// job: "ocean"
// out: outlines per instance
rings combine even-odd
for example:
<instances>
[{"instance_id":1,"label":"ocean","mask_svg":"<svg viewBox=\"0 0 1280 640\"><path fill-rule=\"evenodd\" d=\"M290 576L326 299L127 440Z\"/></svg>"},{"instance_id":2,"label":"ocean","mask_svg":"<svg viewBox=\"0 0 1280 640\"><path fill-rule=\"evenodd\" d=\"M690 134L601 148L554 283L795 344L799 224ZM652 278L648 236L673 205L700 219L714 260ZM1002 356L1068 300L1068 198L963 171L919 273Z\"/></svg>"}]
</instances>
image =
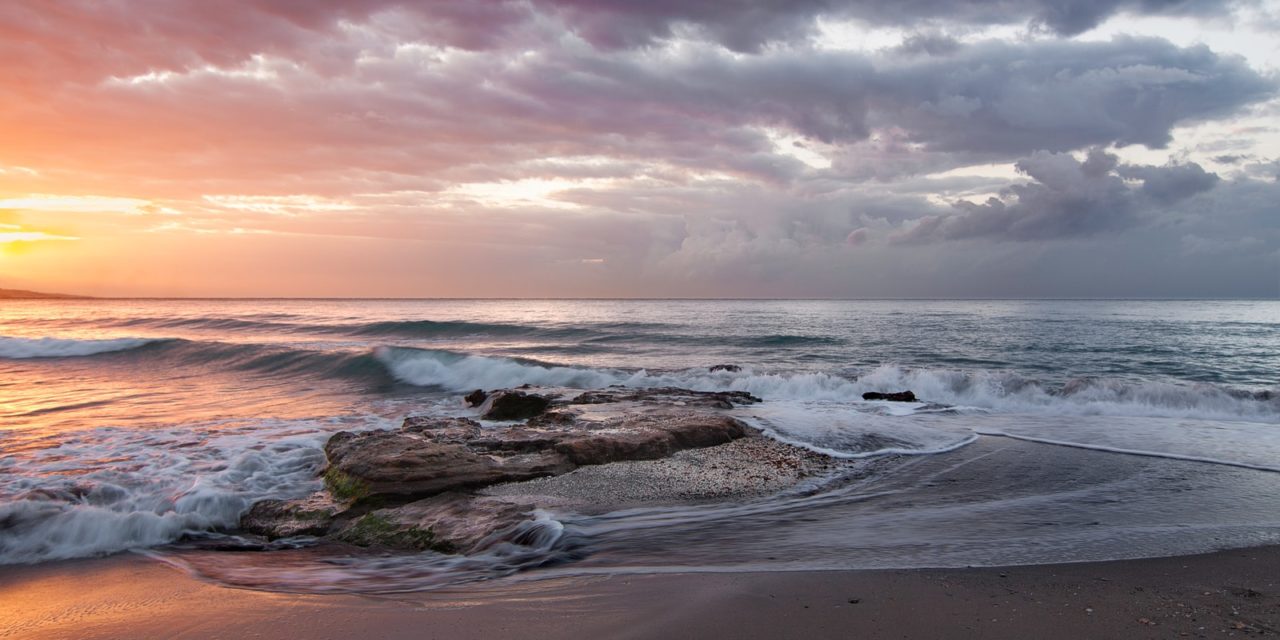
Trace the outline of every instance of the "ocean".
<instances>
[{"instance_id":1,"label":"ocean","mask_svg":"<svg viewBox=\"0 0 1280 640\"><path fill-rule=\"evenodd\" d=\"M35 563L123 552L143 553L226 584L287 591L407 591L481 579L665 571L739 571L1000 565L1161 556L1280 542L1280 301L1016 300L7 300L0 303L0 564ZM395 428L407 414L470 415L459 394L526 384L592 389L613 385L747 391L765 400L733 413L778 440L860 463L851 472L755 501L632 509L607 514L541 513L539 543L515 555L462 558L443 556L327 555L297 539L268 554L210 550L235 547L237 518L259 499L301 497L319 489L325 439L336 431ZM910 389L921 401L913 403L867 402L861 393ZM740 371L709 371L717 364L739 365Z\"/></svg>"}]
</instances>

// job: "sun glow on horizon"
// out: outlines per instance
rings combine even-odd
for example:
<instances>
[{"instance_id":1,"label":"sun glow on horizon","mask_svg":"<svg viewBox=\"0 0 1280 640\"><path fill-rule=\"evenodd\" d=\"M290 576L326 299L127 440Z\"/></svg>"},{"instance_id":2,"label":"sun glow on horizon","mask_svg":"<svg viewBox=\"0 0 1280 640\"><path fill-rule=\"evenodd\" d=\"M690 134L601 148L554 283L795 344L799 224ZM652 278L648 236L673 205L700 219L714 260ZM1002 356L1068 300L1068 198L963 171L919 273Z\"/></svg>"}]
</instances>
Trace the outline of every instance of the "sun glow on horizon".
<instances>
[{"instance_id":1,"label":"sun glow on horizon","mask_svg":"<svg viewBox=\"0 0 1280 640\"><path fill-rule=\"evenodd\" d=\"M88 196L41 194L32 194L21 197L0 198L0 210L10 210L40 212L81 213L113 213L137 215L146 213L154 205L151 201L143 199L107 196Z\"/></svg>"},{"instance_id":2,"label":"sun glow on horizon","mask_svg":"<svg viewBox=\"0 0 1280 640\"><path fill-rule=\"evenodd\" d=\"M36 231L20 231L18 232L0 232L0 244L4 244L16 242L31 242L57 240L70 241L80 239L76 237L55 235Z\"/></svg>"}]
</instances>

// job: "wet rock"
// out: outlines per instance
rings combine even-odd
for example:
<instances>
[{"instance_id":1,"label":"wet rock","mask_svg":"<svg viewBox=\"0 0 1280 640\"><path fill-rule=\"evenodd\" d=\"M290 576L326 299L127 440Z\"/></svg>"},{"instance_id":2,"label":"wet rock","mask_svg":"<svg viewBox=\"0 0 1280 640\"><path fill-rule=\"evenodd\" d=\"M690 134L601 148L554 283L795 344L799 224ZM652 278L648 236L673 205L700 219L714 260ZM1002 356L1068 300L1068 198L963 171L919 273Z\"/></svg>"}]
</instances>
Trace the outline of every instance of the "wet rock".
<instances>
[{"instance_id":1,"label":"wet rock","mask_svg":"<svg viewBox=\"0 0 1280 640\"><path fill-rule=\"evenodd\" d=\"M578 418L577 414L566 411L550 411L530 419L527 424L532 427L561 427L574 424Z\"/></svg>"},{"instance_id":2,"label":"wet rock","mask_svg":"<svg viewBox=\"0 0 1280 640\"><path fill-rule=\"evenodd\" d=\"M434 442L415 433L386 431L363 433L340 432L331 437L324 449L331 465L325 476L326 484L335 497L342 500L359 501L374 495L411 496L425 496L460 489L487 485L506 477L495 461L472 452L463 445Z\"/></svg>"},{"instance_id":3,"label":"wet rock","mask_svg":"<svg viewBox=\"0 0 1280 640\"><path fill-rule=\"evenodd\" d=\"M550 398L535 394L531 394L520 391L495 392L487 401L487 409L482 417L487 420L503 421L510 420L521 420L531 418L544 412L550 404Z\"/></svg>"},{"instance_id":4,"label":"wet rock","mask_svg":"<svg viewBox=\"0 0 1280 640\"><path fill-rule=\"evenodd\" d=\"M499 455L508 454L525 454L542 452L550 450L564 437L563 433L551 432L523 427L513 427L502 430L494 430L467 443L471 449Z\"/></svg>"},{"instance_id":5,"label":"wet rock","mask_svg":"<svg viewBox=\"0 0 1280 640\"><path fill-rule=\"evenodd\" d=\"M740 372L742 368L738 365L728 364L720 364L709 367L709 371L714 373L715 372L723 371L728 372Z\"/></svg>"},{"instance_id":6,"label":"wet rock","mask_svg":"<svg viewBox=\"0 0 1280 640\"><path fill-rule=\"evenodd\" d=\"M360 546L371 546L412 550L431 550L444 553L475 553L503 540L521 524L533 518L531 505L501 498L455 493L447 493L394 508L373 511L351 522L335 535L336 539Z\"/></svg>"},{"instance_id":7,"label":"wet rock","mask_svg":"<svg viewBox=\"0 0 1280 640\"><path fill-rule=\"evenodd\" d=\"M608 411L590 420L579 420L578 414L552 411L524 424L503 428L485 428L470 419L409 417L400 430L357 433L344 432L333 435L324 448L330 464L325 474L325 484L333 498L352 504L365 503L372 499L413 500L449 492L566 473L579 466L630 460L648 460L666 457L678 451L720 445L756 432L739 420L721 413L691 408L690 404L714 408L733 406L727 398L745 402L755 400L742 392L695 392L678 389L615 390L615 395L640 399L644 404L620 404L621 412ZM547 397L503 390L490 395L495 404L504 397L515 397L520 404L536 397L538 407L550 402Z\"/></svg>"},{"instance_id":8,"label":"wet rock","mask_svg":"<svg viewBox=\"0 0 1280 640\"><path fill-rule=\"evenodd\" d=\"M331 537L336 540L363 547L377 547L404 550L423 551L430 550L448 554L456 552L452 546L437 539L434 531L410 525L406 525L389 520L383 513L375 511L364 515L352 521L345 527Z\"/></svg>"},{"instance_id":9,"label":"wet rock","mask_svg":"<svg viewBox=\"0 0 1280 640\"><path fill-rule=\"evenodd\" d=\"M607 433L592 433L569 436L555 445L555 450L563 454L575 465L593 465L628 460L647 460L665 457L681 450L706 447L724 444L747 435L748 429L742 422L729 416L692 414L684 416L647 416L619 424Z\"/></svg>"},{"instance_id":10,"label":"wet rock","mask_svg":"<svg viewBox=\"0 0 1280 640\"><path fill-rule=\"evenodd\" d=\"M663 387L644 389L634 389L616 386L605 389L585 392L570 400L570 404L606 404L627 402L642 403L651 406L657 405L727 409L740 405L759 403L761 399L743 391L696 391L672 387Z\"/></svg>"},{"instance_id":11,"label":"wet rock","mask_svg":"<svg viewBox=\"0 0 1280 640\"><path fill-rule=\"evenodd\" d=\"M867 392L862 395L864 400L877 400L901 402L916 402L916 397L912 391L906 390L907 391L885 393L879 392Z\"/></svg>"},{"instance_id":12,"label":"wet rock","mask_svg":"<svg viewBox=\"0 0 1280 640\"><path fill-rule=\"evenodd\" d=\"M479 437L482 433L482 428L479 422L465 418L445 418L417 416L412 416L405 419L401 427L402 431L427 435L434 442L445 444L461 444Z\"/></svg>"},{"instance_id":13,"label":"wet rock","mask_svg":"<svg viewBox=\"0 0 1280 640\"><path fill-rule=\"evenodd\" d=\"M1271 390L1257 390L1257 391L1242 389L1226 389L1225 392L1231 397L1242 400L1255 400L1261 402L1270 402L1280 398L1280 395Z\"/></svg>"},{"instance_id":14,"label":"wet rock","mask_svg":"<svg viewBox=\"0 0 1280 640\"><path fill-rule=\"evenodd\" d=\"M319 536L326 533L340 509L337 505L318 497L299 500L265 500L255 503L240 519L239 526L241 531L261 535L271 540L302 535Z\"/></svg>"},{"instance_id":15,"label":"wet rock","mask_svg":"<svg viewBox=\"0 0 1280 640\"><path fill-rule=\"evenodd\" d=\"M556 497L475 495L477 491L498 485L513 486L541 479L576 477L568 472L587 466L601 470L600 478L613 478L614 462L670 461L669 480L658 483L678 488L692 473L695 485L679 495L704 497L773 490L820 471L819 465L797 455L786 445L762 438L758 431L719 410L760 401L746 392L704 392L673 388L644 389L612 388L583 393L568 404L551 396L513 390L493 391L484 402L485 418L506 420L533 414L526 423L487 426L467 418L408 417L398 431L338 432L326 443L325 491L303 501L262 501L242 518L241 529L273 538L315 534L361 546L468 554L498 543L517 544L542 528L531 520L534 507ZM709 473L723 475L718 484L695 481ZM630 476L619 469L616 482L628 485ZM722 447L737 440L735 454ZM617 503L609 494L600 503ZM684 451L682 462L671 457Z\"/></svg>"},{"instance_id":16,"label":"wet rock","mask_svg":"<svg viewBox=\"0 0 1280 640\"><path fill-rule=\"evenodd\" d=\"M487 400L488 395L483 389L476 389L476 390L465 396L464 400L467 405L473 407L479 406Z\"/></svg>"},{"instance_id":17,"label":"wet rock","mask_svg":"<svg viewBox=\"0 0 1280 640\"><path fill-rule=\"evenodd\" d=\"M376 497L403 500L430 496L445 492L476 488L502 482L520 481L570 471L574 466L562 455L548 449L551 441L530 443L525 446L518 446L519 437L506 440L482 437L484 431L464 424L472 421L454 419L458 427L422 428L415 431L382 431L362 433L341 432L331 437L324 449L331 465L325 474L326 487L336 499L357 503ZM467 440L459 440L462 428L478 437ZM422 427L425 422L407 420L412 427Z\"/></svg>"}]
</instances>

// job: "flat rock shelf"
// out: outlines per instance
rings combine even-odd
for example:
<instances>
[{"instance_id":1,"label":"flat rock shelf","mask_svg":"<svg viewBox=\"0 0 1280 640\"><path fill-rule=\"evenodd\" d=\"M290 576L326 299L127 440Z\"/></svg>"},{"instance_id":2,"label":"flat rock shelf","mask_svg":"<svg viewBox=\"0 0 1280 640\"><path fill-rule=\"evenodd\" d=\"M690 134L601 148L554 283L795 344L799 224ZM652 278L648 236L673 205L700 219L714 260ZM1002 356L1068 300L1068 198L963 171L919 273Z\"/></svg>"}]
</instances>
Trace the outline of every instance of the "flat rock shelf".
<instances>
[{"instance_id":1,"label":"flat rock shelf","mask_svg":"<svg viewBox=\"0 0 1280 640\"><path fill-rule=\"evenodd\" d=\"M274 540L307 534L328 541L378 549L467 555L484 552L496 546L527 543L539 510L549 508L598 513L641 505L697 503L765 496L831 472L847 463L773 440L727 413L736 406L761 402L745 392L702 392L676 388L637 389L613 387L590 391L522 388L469 395L468 403L477 405L485 423L465 417L407 417L398 430L335 433L324 446L328 460L323 491L299 500L267 500L256 503L240 521L241 531ZM493 421L491 417L512 415L515 406L522 407L520 421Z\"/></svg>"}]
</instances>

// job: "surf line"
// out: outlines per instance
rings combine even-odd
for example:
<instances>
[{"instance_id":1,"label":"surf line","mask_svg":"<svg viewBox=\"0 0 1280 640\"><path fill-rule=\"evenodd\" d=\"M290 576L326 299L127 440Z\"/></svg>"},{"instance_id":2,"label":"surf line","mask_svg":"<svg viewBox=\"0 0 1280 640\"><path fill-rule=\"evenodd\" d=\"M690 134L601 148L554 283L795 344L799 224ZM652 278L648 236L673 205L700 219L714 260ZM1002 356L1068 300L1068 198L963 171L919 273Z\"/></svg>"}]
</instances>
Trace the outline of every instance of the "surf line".
<instances>
[{"instance_id":1,"label":"surf line","mask_svg":"<svg viewBox=\"0 0 1280 640\"><path fill-rule=\"evenodd\" d=\"M1028 436L995 431L984 431L975 429L974 433L981 436L1005 438L1043 444L1111 453L1205 463L1240 468L1276 473L1280 473L1280 467L1181 454L1156 452L1095 445Z\"/></svg>"},{"instance_id":2,"label":"surf line","mask_svg":"<svg viewBox=\"0 0 1280 640\"><path fill-rule=\"evenodd\" d=\"M933 449L918 449L893 447L861 452L847 452L818 445L798 439L785 436L775 430L755 416L744 416L744 420L749 425L759 430L766 436L783 443L835 458L853 460L895 455L910 456L925 456L952 452L975 442L981 434L974 433L967 436L958 441Z\"/></svg>"}]
</instances>

